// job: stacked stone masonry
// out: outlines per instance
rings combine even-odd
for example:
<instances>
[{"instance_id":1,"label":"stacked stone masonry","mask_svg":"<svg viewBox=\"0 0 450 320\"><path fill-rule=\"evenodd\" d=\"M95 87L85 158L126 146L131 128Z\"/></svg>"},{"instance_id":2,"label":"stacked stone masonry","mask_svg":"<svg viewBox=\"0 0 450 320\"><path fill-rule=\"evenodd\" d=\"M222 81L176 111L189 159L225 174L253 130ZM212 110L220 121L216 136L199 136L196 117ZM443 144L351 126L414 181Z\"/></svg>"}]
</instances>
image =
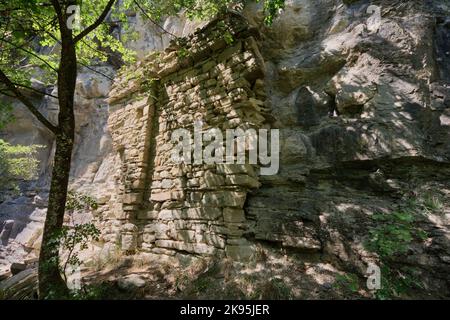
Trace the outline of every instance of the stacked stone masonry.
<instances>
[{"instance_id":1,"label":"stacked stone masonry","mask_svg":"<svg viewBox=\"0 0 450 320\"><path fill-rule=\"evenodd\" d=\"M170 140L175 129L186 129L194 133L194 123L202 123L202 129L218 128L225 134L226 129L269 128L269 111L265 105L264 72L264 62L259 52L257 32L250 27L245 19L237 15L231 14L224 19L214 21L188 38L174 41L164 53L152 53L142 62L131 68L116 82L108 100L111 108L108 126L112 136L114 148L120 158L120 165L117 169L116 179L117 191L99 211L104 241L120 245L122 251L133 253L137 251L158 254L174 255L178 252L202 255L226 254L232 258L245 259L252 253L251 244L244 238L247 226L244 208L248 192L259 187L258 166L246 164L177 164L171 159L175 144Z\"/></svg>"}]
</instances>

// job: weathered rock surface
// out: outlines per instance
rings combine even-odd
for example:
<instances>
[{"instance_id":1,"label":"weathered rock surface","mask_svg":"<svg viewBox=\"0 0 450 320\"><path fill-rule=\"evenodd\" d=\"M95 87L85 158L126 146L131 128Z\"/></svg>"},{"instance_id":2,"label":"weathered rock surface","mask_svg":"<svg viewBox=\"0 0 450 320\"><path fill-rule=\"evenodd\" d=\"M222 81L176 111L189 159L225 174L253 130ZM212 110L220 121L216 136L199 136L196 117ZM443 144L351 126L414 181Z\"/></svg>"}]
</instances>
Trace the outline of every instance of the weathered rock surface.
<instances>
[{"instance_id":1,"label":"weathered rock surface","mask_svg":"<svg viewBox=\"0 0 450 320\"><path fill-rule=\"evenodd\" d=\"M419 275L436 297L448 296L449 277L443 272L448 266L445 261L449 243L440 239L449 235L448 222L448 178L450 154L450 132L447 120L448 108L445 103L448 96L448 60L445 26L450 8L448 3L423 2L378 1L374 3L382 12L379 20L367 13L369 2L357 1L351 6L335 1L291 1L284 18L298 12L295 17L303 17L300 25L293 19L275 21L274 30L281 27L285 36L298 35L301 39L289 42L277 33L267 32L262 51L269 70L266 82L272 113L277 120L276 126L281 128L285 147L281 149L281 168L278 176L261 179L262 188L250 195L245 210L254 222L254 239L275 242L287 247L321 252L325 256L336 257L339 263L359 268L362 275L368 260L364 244L370 236L371 215L378 212L411 211L407 204L411 197L418 201L432 194L445 203L437 213L428 214L421 224L431 237L430 244L419 245L397 260L413 262ZM437 51L437 61L432 60Z\"/></svg>"},{"instance_id":2,"label":"weathered rock surface","mask_svg":"<svg viewBox=\"0 0 450 320\"><path fill-rule=\"evenodd\" d=\"M37 298L37 287L38 283L37 278L37 269L29 269L19 273L8 279L0 283L0 287L1 299L6 300L31 300Z\"/></svg>"}]
</instances>

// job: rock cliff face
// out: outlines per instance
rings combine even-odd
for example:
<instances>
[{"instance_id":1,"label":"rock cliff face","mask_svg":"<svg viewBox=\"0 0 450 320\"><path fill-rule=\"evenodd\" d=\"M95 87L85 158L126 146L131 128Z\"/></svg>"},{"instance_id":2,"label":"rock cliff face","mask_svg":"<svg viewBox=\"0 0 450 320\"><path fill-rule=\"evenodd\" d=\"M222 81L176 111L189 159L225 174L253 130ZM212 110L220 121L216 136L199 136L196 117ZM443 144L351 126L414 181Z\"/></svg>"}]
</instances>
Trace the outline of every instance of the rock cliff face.
<instances>
[{"instance_id":1,"label":"rock cliff face","mask_svg":"<svg viewBox=\"0 0 450 320\"><path fill-rule=\"evenodd\" d=\"M77 98L78 141L73 168L73 188L97 197L102 207L91 217L101 228L104 241L92 250L106 254L117 249L138 256L143 255L152 260L164 258L179 260L187 257L214 256L248 260L282 250L286 259L301 256L293 268L300 273L283 275L285 282L302 286L301 275L314 278L316 287L306 286L312 292L298 292L300 297L323 297L317 291L329 290L330 274L355 274L362 281L370 263L389 267L402 275L407 267L422 286L413 296L449 297L450 280L448 273L450 258L450 79L449 28L450 4L446 1L386 1L292 0L270 29L262 25L262 11L257 5L246 7L242 16L230 15L223 28L233 37L219 36L217 20L185 39L171 44L153 31L147 34L147 40L134 45L141 48L141 61L115 80L114 84L97 74L81 73ZM223 130L247 123L247 128L280 129L280 171L274 176L257 175L259 167L220 165L177 166L170 162L170 133L179 128L191 129L195 120L202 120L206 127L217 127ZM37 192L33 184L23 197L0 204L3 260L21 259L37 248L42 220L45 214L45 192ZM7 131L13 142L47 144L42 156L42 178L38 184L45 190L48 167L51 163L51 138L42 133L30 135L31 119ZM188 35L194 28L171 19L165 25L178 35ZM386 251L391 249L394 240L406 245L386 261ZM42 108L51 114L57 108L49 101L42 101ZM113 68L102 67L102 72L116 78ZM278 267L267 262L265 266L273 275ZM148 54L147 50L164 49L164 53Z\"/></svg>"},{"instance_id":2,"label":"rock cliff face","mask_svg":"<svg viewBox=\"0 0 450 320\"><path fill-rule=\"evenodd\" d=\"M397 1L357 2L352 5L339 4L334 1L294 1L280 20L265 35L262 53L267 63L266 81L269 105L276 120L274 127L280 128L282 140L280 174L274 177L261 177L262 187L250 196L246 205L246 214L254 220L252 231L255 240L276 242L286 247L319 252L323 258L344 265L356 267L361 274L372 259L364 247L373 230L372 214L415 210L410 204L411 199L422 203L424 199L437 197L443 202L438 214L426 214L417 219L430 236L425 243L412 245L407 254L397 258L404 263L417 266L419 278L426 279L426 286L436 288L435 294L448 295L448 278L445 274L448 264L449 187L448 182L450 146L448 119L448 71L449 52L444 40L448 35L448 5L431 1L427 4Z\"/></svg>"}]
</instances>

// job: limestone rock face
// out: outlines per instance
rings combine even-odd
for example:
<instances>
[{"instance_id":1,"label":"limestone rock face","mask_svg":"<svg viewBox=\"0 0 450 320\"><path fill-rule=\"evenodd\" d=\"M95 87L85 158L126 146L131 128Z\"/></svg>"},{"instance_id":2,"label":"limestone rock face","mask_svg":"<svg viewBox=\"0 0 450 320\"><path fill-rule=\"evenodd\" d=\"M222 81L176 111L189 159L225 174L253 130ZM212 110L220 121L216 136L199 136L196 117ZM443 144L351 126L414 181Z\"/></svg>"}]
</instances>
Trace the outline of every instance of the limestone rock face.
<instances>
[{"instance_id":1,"label":"limestone rock face","mask_svg":"<svg viewBox=\"0 0 450 320\"><path fill-rule=\"evenodd\" d=\"M387 1L381 1L376 4L381 13L379 18L370 10L368 3L355 1L350 6L338 1L288 1L286 12L274 24L274 33L267 31L262 51L268 70L265 80L272 114L276 118L275 127L281 128L282 140L280 173L275 177L261 177L262 188L249 195L245 209L254 221L255 239L269 241L304 251L319 251L333 259L360 266L361 273L368 260L364 244L370 237L371 214L401 210L412 212L418 207L408 207L407 203L411 197L421 202L432 194L442 200L442 208L425 219L436 221L440 232L437 238L449 234L448 221L448 180L450 152L447 99L449 82L446 70L450 56L444 53L448 45L443 43L449 33L444 30L449 12L449 4L423 3L416 1L406 3ZM420 277L437 292L449 283L449 277L441 273L446 267L444 252L449 245L447 241L431 241L436 245L412 245L407 255L397 260L420 261ZM424 229L433 234L434 222L424 224ZM257 20L261 18L253 8L247 14ZM292 12L301 22L297 24Z\"/></svg>"},{"instance_id":2,"label":"limestone rock face","mask_svg":"<svg viewBox=\"0 0 450 320\"><path fill-rule=\"evenodd\" d=\"M448 273L450 242L450 82L449 28L450 4L446 1L378 1L370 9L368 1L312 0L287 0L285 9L270 28L263 25L261 5L251 4L242 11L250 24L234 33L236 40L231 46L217 38L209 39L208 26L194 34L194 24L173 17L163 21L164 28L179 36L188 36L187 57L180 53L181 45L155 26L143 24L138 15L132 17L141 36L130 46L138 50L140 62L132 67L128 78L116 75L114 69L104 65L100 71L116 79L115 84L99 75L85 70L81 72L77 86L77 146L74 152L72 187L97 197L100 205L93 218L101 228L104 248L112 248L118 244L129 253L142 252L173 257L179 253L202 256L226 255L233 259L247 260L255 256L255 244L269 244L309 256L315 256L344 270L357 271L363 278L368 264L379 260L378 255L367 250L366 244L377 225L372 216L397 212L420 212L417 225L427 233L427 240L414 239L403 254L395 257L395 263L412 265L430 295L449 298L450 279ZM275 128L280 130L280 171L274 176L258 176L258 167L244 165L176 166L170 160L170 134L176 128L190 128L196 119L211 127L234 128L246 123L251 128ZM17 123L6 130L5 137L14 143L45 145L39 154L42 178L21 197L0 204L0 263L20 262L28 255L37 255L39 227L45 214L45 192L36 192L37 187L46 190L51 165L52 137L18 106ZM33 97L52 120L58 109L54 102ZM147 83L149 78L157 78L159 83ZM168 49L159 55L149 51Z\"/></svg>"}]
</instances>

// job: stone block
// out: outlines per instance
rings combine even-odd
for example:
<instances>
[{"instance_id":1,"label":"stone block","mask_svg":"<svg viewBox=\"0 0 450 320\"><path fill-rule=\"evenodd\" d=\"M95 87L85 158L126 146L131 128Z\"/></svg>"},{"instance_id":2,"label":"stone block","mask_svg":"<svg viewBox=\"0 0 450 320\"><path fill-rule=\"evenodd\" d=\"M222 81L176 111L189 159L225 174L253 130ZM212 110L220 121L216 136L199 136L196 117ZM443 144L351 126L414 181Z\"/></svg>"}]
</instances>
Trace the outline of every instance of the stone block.
<instances>
[{"instance_id":1,"label":"stone block","mask_svg":"<svg viewBox=\"0 0 450 320\"><path fill-rule=\"evenodd\" d=\"M119 278L118 283L119 288L130 291L142 288L146 285L147 281L147 280L140 275L134 274L132 274L122 278Z\"/></svg>"},{"instance_id":2,"label":"stone block","mask_svg":"<svg viewBox=\"0 0 450 320\"><path fill-rule=\"evenodd\" d=\"M227 175L226 178L226 184L228 185L241 186L247 188L258 188L262 185L261 184L257 179L247 175Z\"/></svg>"},{"instance_id":3,"label":"stone block","mask_svg":"<svg viewBox=\"0 0 450 320\"><path fill-rule=\"evenodd\" d=\"M177 201L181 201L185 200L186 196L184 191L175 191L171 192L171 200Z\"/></svg>"},{"instance_id":4,"label":"stone block","mask_svg":"<svg viewBox=\"0 0 450 320\"><path fill-rule=\"evenodd\" d=\"M289 247L307 250L317 251L321 249L321 243L316 239L308 237L307 237L306 237L284 236L286 237L283 237L282 245L285 247Z\"/></svg>"},{"instance_id":5,"label":"stone block","mask_svg":"<svg viewBox=\"0 0 450 320\"><path fill-rule=\"evenodd\" d=\"M205 234L203 237L206 244L211 245L215 247L220 249L224 249L226 245L226 240L222 237L216 234Z\"/></svg>"},{"instance_id":6,"label":"stone block","mask_svg":"<svg viewBox=\"0 0 450 320\"><path fill-rule=\"evenodd\" d=\"M224 176L212 173L212 172L209 171L205 173L205 175L202 180L203 180L203 184L200 186L206 188L211 188L223 186L225 185L225 180Z\"/></svg>"},{"instance_id":7,"label":"stone block","mask_svg":"<svg viewBox=\"0 0 450 320\"><path fill-rule=\"evenodd\" d=\"M8 220L4 222L3 228L0 234L0 242L5 244L7 243L14 225L14 220Z\"/></svg>"},{"instance_id":8,"label":"stone block","mask_svg":"<svg viewBox=\"0 0 450 320\"><path fill-rule=\"evenodd\" d=\"M137 179L132 182L132 189L143 189L145 186L145 180L143 179Z\"/></svg>"},{"instance_id":9,"label":"stone block","mask_svg":"<svg viewBox=\"0 0 450 320\"><path fill-rule=\"evenodd\" d=\"M253 166L248 164L217 164L217 171L218 173L227 174L247 174L251 176L255 176L255 172Z\"/></svg>"},{"instance_id":10,"label":"stone block","mask_svg":"<svg viewBox=\"0 0 450 320\"><path fill-rule=\"evenodd\" d=\"M156 240L156 235L154 234L144 233L143 236L143 242L150 244L150 243L154 243Z\"/></svg>"},{"instance_id":11,"label":"stone block","mask_svg":"<svg viewBox=\"0 0 450 320\"><path fill-rule=\"evenodd\" d=\"M138 232L138 227L136 225L129 223L122 226L121 231L125 233L134 233Z\"/></svg>"},{"instance_id":12,"label":"stone block","mask_svg":"<svg viewBox=\"0 0 450 320\"><path fill-rule=\"evenodd\" d=\"M158 215L158 219L165 221L169 221L177 219L182 219L183 217L183 211L181 210L161 210Z\"/></svg>"},{"instance_id":13,"label":"stone block","mask_svg":"<svg viewBox=\"0 0 450 320\"><path fill-rule=\"evenodd\" d=\"M10 269L12 275L16 275L25 270L26 270L27 266L25 263L24 263L15 262L11 264Z\"/></svg>"},{"instance_id":14,"label":"stone block","mask_svg":"<svg viewBox=\"0 0 450 320\"><path fill-rule=\"evenodd\" d=\"M160 240L161 239L169 239L168 234L170 230L170 228L167 224L163 223L155 223L157 224L153 224L150 229L144 231L144 233L148 233L148 232L152 233L152 231L155 235L156 239Z\"/></svg>"},{"instance_id":15,"label":"stone block","mask_svg":"<svg viewBox=\"0 0 450 320\"><path fill-rule=\"evenodd\" d=\"M125 194L123 197L123 203L126 204L137 204L142 202L143 196L141 193L131 193L129 194Z\"/></svg>"},{"instance_id":16,"label":"stone block","mask_svg":"<svg viewBox=\"0 0 450 320\"><path fill-rule=\"evenodd\" d=\"M41 236L43 228L43 224L36 222L32 222L28 224L27 224L25 228L18 234L15 240L19 243L28 248L32 247L35 241Z\"/></svg>"},{"instance_id":17,"label":"stone block","mask_svg":"<svg viewBox=\"0 0 450 320\"><path fill-rule=\"evenodd\" d=\"M229 59L234 55L240 53L242 50L242 42L238 41L234 46L226 48L220 55L219 53L218 60L219 62L223 62Z\"/></svg>"},{"instance_id":18,"label":"stone block","mask_svg":"<svg viewBox=\"0 0 450 320\"><path fill-rule=\"evenodd\" d=\"M173 180L169 179L164 179L161 183L161 188L164 189L168 189L172 188L174 184Z\"/></svg>"},{"instance_id":19,"label":"stone block","mask_svg":"<svg viewBox=\"0 0 450 320\"><path fill-rule=\"evenodd\" d=\"M206 192L202 200L202 204L209 206L228 207L232 207L243 208L246 198L246 192L224 191L218 191L216 192Z\"/></svg>"},{"instance_id":20,"label":"stone block","mask_svg":"<svg viewBox=\"0 0 450 320\"><path fill-rule=\"evenodd\" d=\"M137 216L139 220L155 220L158 218L159 212L157 211L140 211Z\"/></svg>"},{"instance_id":21,"label":"stone block","mask_svg":"<svg viewBox=\"0 0 450 320\"><path fill-rule=\"evenodd\" d=\"M199 254L204 255L211 255L215 253L217 249L213 247L206 244L189 243L185 243L180 241L164 240L158 240L155 244L160 248L177 250L180 251L187 251L187 252Z\"/></svg>"},{"instance_id":22,"label":"stone block","mask_svg":"<svg viewBox=\"0 0 450 320\"><path fill-rule=\"evenodd\" d=\"M248 261L251 259L255 252L255 247L249 244L245 244L247 245L227 245L225 249L226 254L230 259L238 261Z\"/></svg>"},{"instance_id":23,"label":"stone block","mask_svg":"<svg viewBox=\"0 0 450 320\"><path fill-rule=\"evenodd\" d=\"M202 65L202 71L205 73L209 71L215 67L216 66L216 62L214 60L210 60L208 61Z\"/></svg>"},{"instance_id":24,"label":"stone block","mask_svg":"<svg viewBox=\"0 0 450 320\"><path fill-rule=\"evenodd\" d=\"M243 236L244 232L244 230L240 227L243 226L239 223L228 223L226 227L225 233L230 237L235 238L239 238Z\"/></svg>"},{"instance_id":25,"label":"stone block","mask_svg":"<svg viewBox=\"0 0 450 320\"><path fill-rule=\"evenodd\" d=\"M137 239L136 235L132 234L123 234L121 238L121 249L126 252L135 251L137 247Z\"/></svg>"},{"instance_id":26,"label":"stone block","mask_svg":"<svg viewBox=\"0 0 450 320\"><path fill-rule=\"evenodd\" d=\"M186 218L188 219L195 220L215 220L219 219L222 215L222 211L220 208L216 207L200 207L198 208L190 208L187 210L187 214Z\"/></svg>"},{"instance_id":27,"label":"stone block","mask_svg":"<svg viewBox=\"0 0 450 320\"><path fill-rule=\"evenodd\" d=\"M202 200L203 196L203 192L191 192L189 198L190 201L195 203L196 202L200 202Z\"/></svg>"},{"instance_id":28,"label":"stone block","mask_svg":"<svg viewBox=\"0 0 450 320\"><path fill-rule=\"evenodd\" d=\"M176 240L187 242L194 243L197 241L196 238L196 233L195 231L187 230L180 230L176 232L176 237L175 235Z\"/></svg>"},{"instance_id":29,"label":"stone block","mask_svg":"<svg viewBox=\"0 0 450 320\"><path fill-rule=\"evenodd\" d=\"M240 209L230 208L224 208L223 212L224 220L227 223L241 223L246 221L245 214L244 210Z\"/></svg>"},{"instance_id":30,"label":"stone block","mask_svg":"<svg viewBox=\"0 0 450 320\"><path fill-rule=\"evenodd\" d=\"M159 193L152 193L150 200L153 201L158 202L162 202L166 201L171 200L171 192L161 192Z\"/></svg>"}]
</instances>

